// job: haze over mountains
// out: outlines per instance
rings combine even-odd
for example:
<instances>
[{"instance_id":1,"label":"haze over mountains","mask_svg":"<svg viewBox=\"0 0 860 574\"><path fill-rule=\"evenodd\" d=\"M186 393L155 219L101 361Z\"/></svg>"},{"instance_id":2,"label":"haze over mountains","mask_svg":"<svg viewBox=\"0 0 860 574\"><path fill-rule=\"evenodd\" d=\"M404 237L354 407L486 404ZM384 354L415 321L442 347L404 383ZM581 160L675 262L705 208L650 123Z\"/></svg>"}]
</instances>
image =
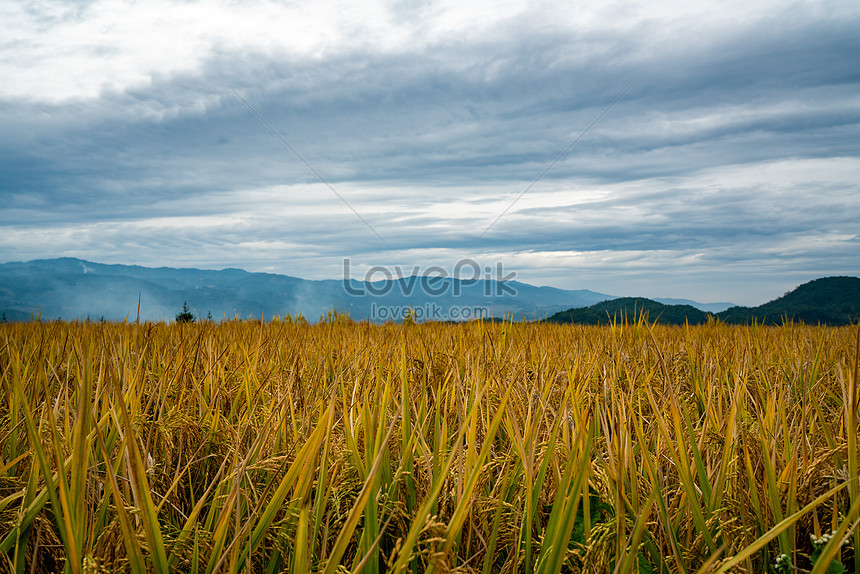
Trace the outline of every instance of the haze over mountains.
<instances>
[{"instance_id":1,"label":"haze over mountains","mask_svg":"<svg viewBox=\"0 0 860 574\"><path fill-rule=\"evenodd\" d=\"M481 316L544 319L555 314L552 321L598 323L619 311L647 310L650 316L663 322L705 322L712 312L725 321L744 322L755 316L763 320L788 314L808 322L843 322L853 320L860 290L860 278L830 278L819 280L812 289L799 289L795 293L756 308L732 307L731 303L699 303L692 300L623 298L588 290L567 290L548 287L538 287L517 281L461 280L450 278L409 277L389 282L371 282L332 280L315 281L275 274L252 273L237 269L214 270L162 268L102 264L71 258L0 264L0 312L7 320L52 319L134 320L139 312L140 320L172 320L186 301L195 317L216 319L302 315L312 322L336 308L357 320L402 320L407 309L412 309L417 320L465 320Z\"/></svg>"},{"instance_id":2,"label":"haze over mountains","mask_svg":"<svg viewBox=\"0 0 860 574\"><path fill-rule=\"evenodd\" d=\"M369 284L352 280L346 286L342 280L315 281L268 273L251 273L238 269L214 270L163 268L100 264L72 258L0 264L0 311L10 320L27 320L36 315L44 319L104 319L112 320L135 319L140 297L140 319L145 320L172 320L185 301L196 316L204 318L211 314L213 319L302 315L312 322L334 309L345 312L355 319L398 320L409 306L424 314L424 319L474 319L486 307L488 315L540 318L571 307L582 307L608 299L613 296L586 290L568 290L535 286L515 281L464 281L448 278L409 277L387 284L384 280ZM457 309L458 317L448 317L450 309Z\"/></svg>"}]
</instances>

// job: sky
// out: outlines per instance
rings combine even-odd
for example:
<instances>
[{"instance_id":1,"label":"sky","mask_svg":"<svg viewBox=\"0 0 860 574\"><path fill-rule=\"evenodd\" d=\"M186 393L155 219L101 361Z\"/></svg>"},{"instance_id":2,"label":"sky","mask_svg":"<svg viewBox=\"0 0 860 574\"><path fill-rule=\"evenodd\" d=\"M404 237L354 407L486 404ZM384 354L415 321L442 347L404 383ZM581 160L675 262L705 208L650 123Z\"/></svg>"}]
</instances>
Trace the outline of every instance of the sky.
<instances>
[{"instance_id":1,"label":"sky","mask_svg":"<svg viewBox=\"0 0 860 574\"><path fill-rule=\"evenodd\" d=\"M343 2L195 1L0 1L0 262L72 256L97 262L216 269L235 267L312 279L341 279L347 262L352 279L441 268L452 274L459 261L470 261L530 284L651 297L669 297L758 305L816 277L860 273L860 3L853 1L664 2L422 1Z\"/></svg>"}]
</instances>

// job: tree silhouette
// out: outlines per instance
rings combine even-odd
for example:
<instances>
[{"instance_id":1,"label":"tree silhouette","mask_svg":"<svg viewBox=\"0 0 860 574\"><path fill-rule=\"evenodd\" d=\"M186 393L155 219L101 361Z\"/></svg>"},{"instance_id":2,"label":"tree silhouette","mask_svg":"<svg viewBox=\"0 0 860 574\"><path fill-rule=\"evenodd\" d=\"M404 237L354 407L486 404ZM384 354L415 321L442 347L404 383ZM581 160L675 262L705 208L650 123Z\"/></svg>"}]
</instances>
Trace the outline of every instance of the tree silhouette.
<instances>
[{"instance_id":1,"label":"tree silhouette","mask_svg":"<svg viewBox=\"0 0 860 574\"><path fill-rule=\"evenodd\" d=\"M190 311L187 305L187 301L184 301L182 311L175 316L176 322L181 323L194 323L194 315Z\"/></svg>"}]
</instances>

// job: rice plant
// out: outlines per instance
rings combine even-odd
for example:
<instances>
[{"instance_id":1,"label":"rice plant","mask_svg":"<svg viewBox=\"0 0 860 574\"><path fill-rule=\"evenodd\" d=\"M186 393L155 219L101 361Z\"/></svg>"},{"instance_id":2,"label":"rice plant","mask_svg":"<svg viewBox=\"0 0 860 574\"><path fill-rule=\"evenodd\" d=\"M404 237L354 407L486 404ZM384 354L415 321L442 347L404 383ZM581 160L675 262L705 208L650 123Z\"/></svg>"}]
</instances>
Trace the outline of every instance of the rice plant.
<instances>
[{"instance_id":1,"label":"rice plant","mask_svg":"<svg viewBox=\"0 0 860 574\"><path fill-rule=\"evenodd\" d=\"M0 324L0 465L0 561L9 572L189 572L200 573L353 572L674 572L860 572L860 490L858 486L858 367L860 328L730 326L717 323L693 327L662 327L640 320L598 327L499 322L370 325L335 315L313 326L301 321L150 324L33 322Z\"/></svg>"}]
</instances>

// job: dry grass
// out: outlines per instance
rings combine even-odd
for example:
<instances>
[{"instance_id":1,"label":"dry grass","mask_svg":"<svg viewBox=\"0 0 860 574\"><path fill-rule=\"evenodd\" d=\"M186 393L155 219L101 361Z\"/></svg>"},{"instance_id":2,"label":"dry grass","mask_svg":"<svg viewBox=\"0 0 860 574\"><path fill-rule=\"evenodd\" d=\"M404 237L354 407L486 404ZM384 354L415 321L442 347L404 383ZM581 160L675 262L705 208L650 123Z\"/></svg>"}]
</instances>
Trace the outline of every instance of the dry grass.
<instances>
[{"instance_id":1,"label":"dry grass","mask_svg":"<svg viewBox=\"0 0 860 574\"><path fill-rule=\"evenodd\" d=\"M810 569L811 536L838 529L850 538L847 546L826 548L851 571L858 569L858 431L857 328L699 326L680 329L637 323L598 327L492 323L372 326L336 317L317 325L286 321L183 325L52 323L0 325L0 450L0 568L14 572L384 572L622 572L771 571L775 556L785 552L799 568Z\"/></svg>"}]
</instances>

